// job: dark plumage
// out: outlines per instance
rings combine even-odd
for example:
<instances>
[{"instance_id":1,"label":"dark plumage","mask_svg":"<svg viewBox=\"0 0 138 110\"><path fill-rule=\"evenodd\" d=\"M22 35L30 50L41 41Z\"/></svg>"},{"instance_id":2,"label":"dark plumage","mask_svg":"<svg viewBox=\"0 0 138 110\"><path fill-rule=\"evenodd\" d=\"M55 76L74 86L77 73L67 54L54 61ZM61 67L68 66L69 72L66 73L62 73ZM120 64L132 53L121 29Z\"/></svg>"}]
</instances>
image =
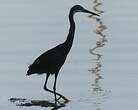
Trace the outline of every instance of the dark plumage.
<instances>
[{"instance_id":1,"label":"dark plumage","mask_svg":"<svg viewBox=\"0 0 138 110\"><path fill-rule=\"evenodd\" d=\"M29 71L28 69L27 75L30 75L35 73L40 74L46 73L49 74L55 74L59 71L61 67L64 63L67 55L67 52L65 52L66 50L64 44L65 46L64 42L63 44L61 44L57 46L56 47L49 50L41 55L35 60L33 64L29 66Z\"/></svg>"},{"instance_id":2,"label":"dark plumage","mask_svg":"<svg viewBox=\"0 0 138 110\"><path fill-rule=\"evenodd\" d=\"M30 65L28 71L27 70L27 75L36 74L34 73L41 74L46 73L46 79L44 87L45 90L50 92L53 93L54 93L55 99L55 104L57 100L56 95L60 96L59 93L56 93L56 84L57 76L59 72L60 69L64 63L69 52L72 46L73 41L75 32L75 23L73 17L73 15L77 12L83 12L91 14L98 16L97 14L89 11L85 9L81 6L80 5L76 5L72 7L70 11L69 16L70 26L69 33L66 40L61 44L60 44L57 46L49 50L38 57L33 63L33 64ZM54 91L51 90L46 87L47 81L50 74L54 74L55 76L55 80L53 88Z\"/></svg>"}]
</instances>

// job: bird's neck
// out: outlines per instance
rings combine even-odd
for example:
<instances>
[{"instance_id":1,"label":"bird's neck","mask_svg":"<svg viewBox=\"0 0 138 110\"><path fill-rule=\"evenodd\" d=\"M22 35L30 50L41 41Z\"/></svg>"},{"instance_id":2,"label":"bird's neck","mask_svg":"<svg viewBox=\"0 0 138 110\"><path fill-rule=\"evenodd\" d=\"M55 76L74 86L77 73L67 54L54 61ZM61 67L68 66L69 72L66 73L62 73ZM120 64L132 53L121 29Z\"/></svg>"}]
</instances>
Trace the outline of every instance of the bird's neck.
<instances>
[{"instance_id":1,"label":"bird's neck","mask_svg":"<svg viewBox=\"0 0 138 110\"><path fill-rule=\"evenodd\" d=\"M66 40L65 43L67 47L66 47L68 50L69 52L72 46L75 32L75 24L73 16L74 14L72 10L71 10L69 14L69 18L70 26L68 35Z\"/></svg>"}]
</instances>

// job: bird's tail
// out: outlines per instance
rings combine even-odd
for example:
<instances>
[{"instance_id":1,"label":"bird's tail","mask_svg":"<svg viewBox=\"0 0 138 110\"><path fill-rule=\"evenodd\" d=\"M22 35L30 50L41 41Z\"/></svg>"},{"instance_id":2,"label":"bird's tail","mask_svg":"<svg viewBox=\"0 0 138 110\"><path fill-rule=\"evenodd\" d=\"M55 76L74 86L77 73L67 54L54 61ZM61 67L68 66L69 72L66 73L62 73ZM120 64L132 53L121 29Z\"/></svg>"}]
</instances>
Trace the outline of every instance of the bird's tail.
<instances>
[{"instance_id":1,"label":"bird's tail","mask_svg":"<svg viewBox=\"0 0 138 110\"><path fill-rule=\"evenodd\" d=\"M32 71L31 66L31 65L27 68L29 68L26 75L27 76L34 74L34 71Z\"/></svg>"},{"instance_id":2,"label":"bird's tail","mask_svg":"<svg viewBox=\"0 0 138 110\"><path fill-rule=\"evenodd\" d=\"M30 71L30 68L27 72L26 76L29 76L30 75L34 73Z\"/></svg>"}]
</instances>

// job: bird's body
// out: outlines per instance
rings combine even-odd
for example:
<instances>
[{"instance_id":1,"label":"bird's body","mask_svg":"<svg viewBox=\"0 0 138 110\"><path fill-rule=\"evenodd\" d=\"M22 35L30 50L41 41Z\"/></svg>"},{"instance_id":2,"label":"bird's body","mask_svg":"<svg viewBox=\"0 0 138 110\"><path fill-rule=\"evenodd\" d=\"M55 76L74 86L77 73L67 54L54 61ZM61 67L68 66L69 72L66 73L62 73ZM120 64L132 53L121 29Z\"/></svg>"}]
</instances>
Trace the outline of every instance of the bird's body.
<instances>
[{"instance_id":1,"label":"bird's body","mask_svg":"<svg viewBox=\"0 0 138 110\"><path fill-rule=\"evenodd\" d=\"M48 74L56 74L60 69L64 63L66 59L67 54L68 53L64 51L66 50L64 47L65 44L63 44L65 43L61 44L49 50L41 55L35 60L33 64L29 66L29 70L28 71L29 75L32 74L36 73L39 74L47 73Z\"/></svg>"},{"instance_id":2,"label":"bird's body","mask_svg":"<svg viewBox=\"0 0 138 110\"><path fill-rule=\"evenodd\" d=\"M85 9L81 6L80 5L76 5L72 7L69 14L70 27L69 32L67 38L64 42L53 48L44 53L37 58L33 63L33 64L30 65L28 71L27 70L27 75L36 74L34 73L41 74L46 73L46 79L44 87L45 90L50 92L53 93L54 93L55 97L55 104L56 102L56 95L61 96L59 93L56 93L56 84L57 76L59 72L59 71L64 63L69 52L72 46L75 32L75 23L73 17L76 12L83 12L92 14L98 16L98 15ZM50 74L55 74L55 80L53 88L54 91L51 90L46 87L46 83L47 85L48 78Z\"/></svg>"}]
</instances>

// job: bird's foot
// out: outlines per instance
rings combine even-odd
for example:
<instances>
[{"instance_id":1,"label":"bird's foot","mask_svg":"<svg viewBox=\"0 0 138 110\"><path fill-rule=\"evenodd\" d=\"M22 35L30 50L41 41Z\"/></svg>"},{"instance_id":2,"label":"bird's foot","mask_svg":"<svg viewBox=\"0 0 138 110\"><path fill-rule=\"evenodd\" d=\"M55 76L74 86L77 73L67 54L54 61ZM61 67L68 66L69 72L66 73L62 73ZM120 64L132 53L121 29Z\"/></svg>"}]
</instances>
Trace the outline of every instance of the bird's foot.
<instances>
[{"instance_id":1,"label":"bird's foot","mask_svg":"<svg viewBox=\"0 0 138 110\"><path fill-rule=\"evenodd\" d=\"M59 101L62 97L60 95L58 99L57 97L57 101Z\"/></svg>"}]
</instances>

